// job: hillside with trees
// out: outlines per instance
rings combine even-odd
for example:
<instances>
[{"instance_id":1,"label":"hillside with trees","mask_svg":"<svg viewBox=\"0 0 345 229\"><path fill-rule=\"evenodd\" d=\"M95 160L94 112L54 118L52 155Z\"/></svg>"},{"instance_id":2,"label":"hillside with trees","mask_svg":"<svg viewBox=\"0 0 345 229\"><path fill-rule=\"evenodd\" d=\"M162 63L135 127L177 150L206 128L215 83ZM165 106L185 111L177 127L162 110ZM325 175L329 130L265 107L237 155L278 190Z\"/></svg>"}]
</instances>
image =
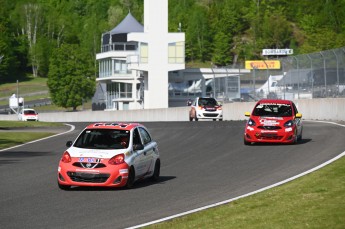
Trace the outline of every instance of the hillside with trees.
<instances>
[{"instance_id":1,"label":"hillside with trees","mask_svg":"<svg viewBox=\"0 0 345 229\"><path fill-rule=\"evenodd\" d=\"M261 49L266 48L293 48L295 54L308 53L345 46L345 0L317 0L313 1L305 0L298 1L284 0L169 0L169 32L181 31L186 33L186 62L190 63L199 62L210 62L222 66L234 64L250 59L261 59ZM90 80L90 72L96 78L98 69L95 57L101 47L101 34L112 29L130 12L143 24L143 0L12 0L0 0L0 82L13 82L20 76L30 74L34 77L48 77L59 66L57 57L65 55L53 55L65 46L71 47L75 50L74 54L90 60L84 60L81 69L76 69L81 73L88 72L83 80Z\"/></svg>"}]
</instances>

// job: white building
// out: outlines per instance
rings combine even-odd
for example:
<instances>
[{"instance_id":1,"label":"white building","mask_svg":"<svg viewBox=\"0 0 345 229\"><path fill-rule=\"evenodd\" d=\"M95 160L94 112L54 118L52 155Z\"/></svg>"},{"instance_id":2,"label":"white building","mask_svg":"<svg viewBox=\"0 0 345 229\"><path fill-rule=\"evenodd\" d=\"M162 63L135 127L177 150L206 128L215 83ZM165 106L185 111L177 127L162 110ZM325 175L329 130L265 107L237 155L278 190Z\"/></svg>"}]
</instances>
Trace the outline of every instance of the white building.
<instances>
[{"instance_id":1,"label":"white building","mask_svg":"<svg viewBox=\"0 0 345 229\"><path fill-rule=\"evenodd\" d=\"M104 100L105 105L95 108L108 109L116 109L123 110L127 109L154 108L168 108L168 72L185 68L184 55L184 49L185 33L168 33L168 0L145 0L144 3L144 27L129 13L125 19L116 27L112 30L102 35L102 52L97 54L96 58L99 62L99 78L96 80L100 83L96 93L97 100L100 101Z\"/></svg>"},{"instance_id":2,"label":"white building","mask_svg":"<svg viewBox=\"0 0 345 229\"><path fill-rule=\"evenodd\" d=\"M109 32L102 34L102 46L101 53L96 54L96 58L99 62L99 75L97 79L98 85L96 93L93 99L93 110L117 110L166 108L170 106L185 105L187 99L199 96L210 96L218 98L231 97L240 98L239 69L232 71L228 69L185 69L185 34L181 32L175 33L168 33L168 0L144 0L144 25L142 25L129 13L122 22ZM215 89L218 83L222 87L221 91Z\"/></svg>"}]
</instances>

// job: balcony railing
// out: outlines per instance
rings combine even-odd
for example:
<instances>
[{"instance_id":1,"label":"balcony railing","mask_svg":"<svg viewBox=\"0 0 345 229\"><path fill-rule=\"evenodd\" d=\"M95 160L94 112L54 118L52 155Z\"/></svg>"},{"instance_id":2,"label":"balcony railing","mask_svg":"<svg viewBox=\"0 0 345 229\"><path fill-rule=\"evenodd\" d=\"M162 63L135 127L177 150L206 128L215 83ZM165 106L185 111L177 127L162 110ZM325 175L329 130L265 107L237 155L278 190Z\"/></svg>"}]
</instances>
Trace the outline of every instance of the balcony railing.
<instances>
[{"instance_id":1,"label":"balcony railing","mask_svg":"<svg viewBox=\"0 0 345 229\"><path fill-rule=\"evenodd\" d=\"M101 50L102 54L103 52L118 51L133 51L137 50L138 47L136 43L125 43L118 42L114 43L105 45L102 45Z\"/></svg>"}]
</instances>

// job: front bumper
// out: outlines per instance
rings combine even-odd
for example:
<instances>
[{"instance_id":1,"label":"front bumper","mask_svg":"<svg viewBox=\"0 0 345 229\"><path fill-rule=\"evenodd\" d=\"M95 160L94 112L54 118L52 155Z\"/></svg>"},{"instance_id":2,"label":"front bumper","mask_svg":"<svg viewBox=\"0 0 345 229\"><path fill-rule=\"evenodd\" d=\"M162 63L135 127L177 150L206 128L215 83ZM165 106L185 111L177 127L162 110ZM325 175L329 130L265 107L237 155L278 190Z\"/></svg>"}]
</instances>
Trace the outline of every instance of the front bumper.
<instances>
[{"instance_id":1,"label":"front bumper","mask_svg":"<svg viewBox=\"0 0 345 229\"><path fill-rule=\"evenodd\" d=\"M262 130L254 127L248 126L247 125L244 135L245 141L250 142L256 142L277 143L291 143L295 141L295 132L296 134L295 128L289 127L291 128L285 128L278 131L272 131Z\"/></svg>"},{"instance_id":2,"label":"front bumper","mask_svg":"<svg viewBox=\"0 0 345 229\"><path fill-rule=\"evenodd\" d=\"M220 112L219 110L215 111L207 111L203 110L201 111L197 111L196 114L197 118L200 119L223 119L223 113L220 109Z\"/></svg>"},{"instance_id":3,"label":"front bumper","mask_svg":"<svg viewBox=\"0 0 345 229\"><path fill-rule=\"evenodd\" d=\"M129 167L127 163L123 163L119 165L109 165L109 164L104 167L90 169L86 168L76 167L76 162L66 163L60 162L58 169L58 181L61 185L78 186L90 186L113 187L121 187L125 186L127 182L128 176Z\"/></svg>"}]
</instances>

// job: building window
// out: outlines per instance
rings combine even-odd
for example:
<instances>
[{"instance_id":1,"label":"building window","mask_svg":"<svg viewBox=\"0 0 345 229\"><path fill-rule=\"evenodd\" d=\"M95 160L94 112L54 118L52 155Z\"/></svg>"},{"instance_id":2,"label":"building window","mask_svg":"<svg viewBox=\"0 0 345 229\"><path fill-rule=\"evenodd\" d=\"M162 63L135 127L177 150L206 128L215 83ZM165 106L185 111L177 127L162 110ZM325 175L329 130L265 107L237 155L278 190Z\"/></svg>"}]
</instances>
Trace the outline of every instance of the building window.
<instances>
[{"instance_id":1,"label":"building window","mask_svg":"<svg viewBox=\"0 0 345 229\"><path fill-rule=\"evenodd\" d=\"M174 43L169 43L168 50L168 55L169 63L173 64L174 63L183 64L184 62L184 42L178 42Z\"/></svg>"},{"instance_id":2,"label":"building window","mask_svg":"<svg viewBox=\"0 0 345 229\"><path fill-rule=\"evenodd\" d=\"M127 64L125 60L119 60L115 59L114 61L113 59L114 65L114 73L119 73L126 74L131 72L127 69Z\"/></svg>"},{"instance_id":3,"label":"building window","mask_svg":"<svg viewBox=\"0 0 345 229\"><path fill-rule=\"evenodd\" d=\"M111 59L103 59L105 60L101 60L99 64L99 76L100 78L107 77L111 76L112 72L112 64Z\"/></svg>"},{"instance_id":4,"label":"building window","mask_svg":"<svg viewBox=\"0 0 345 229\"><path fill-rule=\"evenodd\" d=\"M148 63L148 44L146 43L141 43L140 48L140 62L143 63Z\"/></svg>"},{"instance_id":5,"label":"building window","mask_svg":"<svg viewBox=\"0 0 345 229\"><path fill-rule=\"evenodd\" d=\"M117 82L113 83L107 84L107 91L111 99L124 98L132 98L132 84L130 83L122 83Z\"/></svg>"}]
</instances>

